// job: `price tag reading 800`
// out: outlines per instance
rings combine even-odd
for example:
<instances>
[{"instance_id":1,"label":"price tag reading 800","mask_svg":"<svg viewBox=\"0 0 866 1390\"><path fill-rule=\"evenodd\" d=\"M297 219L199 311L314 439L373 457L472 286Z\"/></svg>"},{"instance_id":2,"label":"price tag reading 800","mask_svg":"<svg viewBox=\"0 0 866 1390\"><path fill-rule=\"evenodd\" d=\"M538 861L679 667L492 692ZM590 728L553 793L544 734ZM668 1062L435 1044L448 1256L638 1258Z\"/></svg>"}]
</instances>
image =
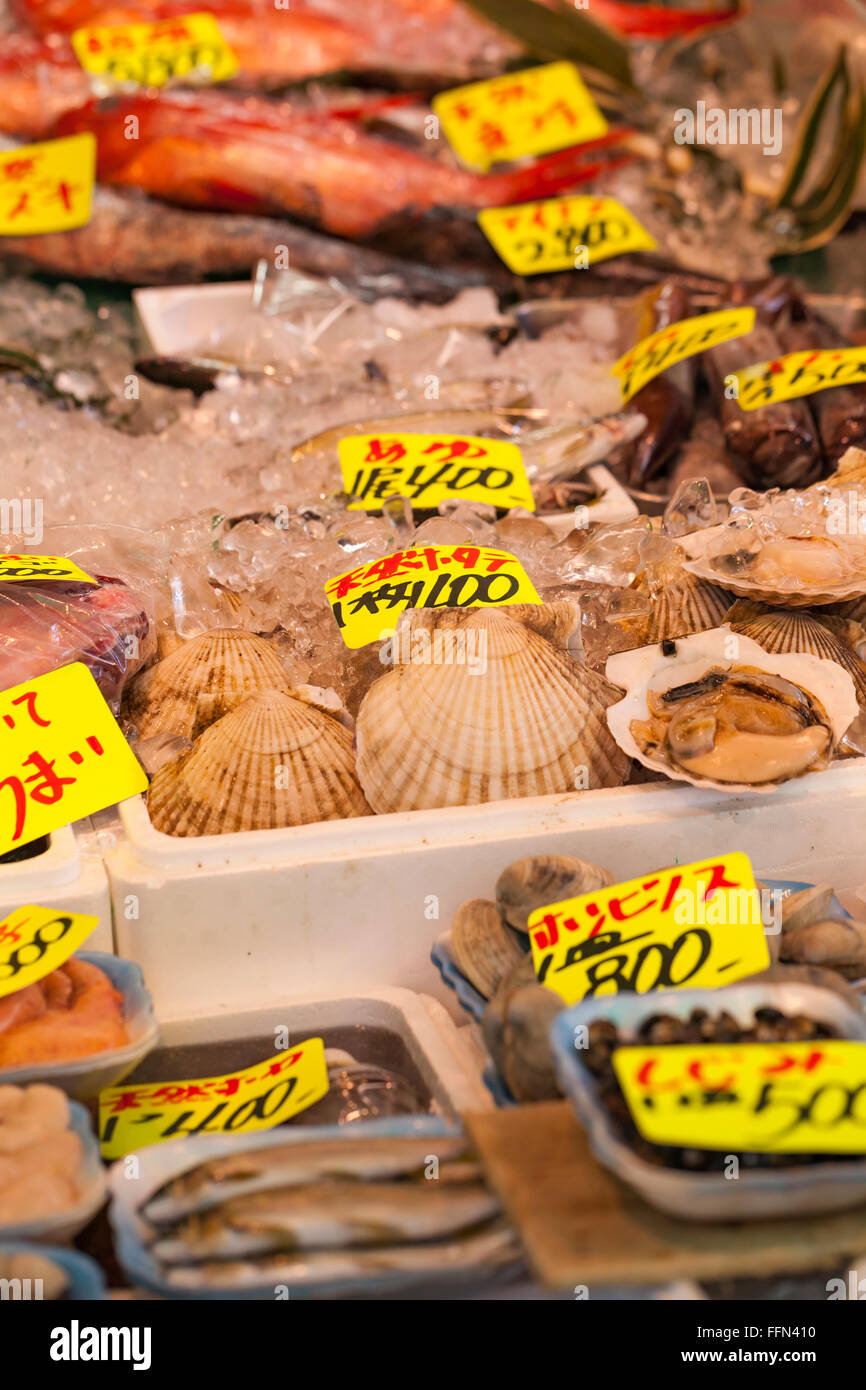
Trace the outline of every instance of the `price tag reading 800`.
<instances>
[{"instance_id":1,"label":"price tag reading 800","mask_svg":"<svg viewBox=\"0 0 866 1390\"><path fill-rule=\"evenodd\" d=\"M0 923L0 996L10 994L36 982L62 965L78 948L98 923L98 917L87 914L66 912L30 905L19 908Z\"/></svg>"}]
</instances>

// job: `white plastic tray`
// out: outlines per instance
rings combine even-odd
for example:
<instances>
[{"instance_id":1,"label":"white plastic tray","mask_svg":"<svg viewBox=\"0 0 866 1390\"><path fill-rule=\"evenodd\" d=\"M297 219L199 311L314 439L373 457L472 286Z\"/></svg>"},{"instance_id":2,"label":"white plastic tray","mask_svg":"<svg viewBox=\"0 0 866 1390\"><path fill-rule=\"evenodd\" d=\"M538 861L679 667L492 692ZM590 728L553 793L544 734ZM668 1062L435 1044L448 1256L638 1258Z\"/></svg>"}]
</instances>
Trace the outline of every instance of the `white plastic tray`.
<instances>
[{"instance_id":1,"label":"white plastic tray","mask_svg":"<svg viewBox=\"0 0 866 1390\"><path fill-rule=\"evenodd\" d=\"M866 760L857 759L790 782L771 793L734 795L663 783L323 823L299 828L196 838L172 838L154 829L140 797L123 803L117 847L106 854L119 954L139 962L161 1020L214 1008L253 1009L292 994L329 994L392 984L436 994L458 1018L457 1007L429 959L431 946L466 898L491 895L497 876L509 862L531 853L570 853L606 865L626 880L653 865L695 861L723 851L743 850L769 877L831 882L842 890L863 883L863 839L857 828L866 823Z\"/></svg>"},{"instance_id":2,"label":"white plastic tray","mask_svg":"<svg viewBox=\"0 0 866 1390\"><path fill-rule=\"evenodd\" d=\"M79 822L51 833L48 850L40 855L14 863L0 864L0 920L14 910L28 904L89 914L99 917L99 922L85 942L85 949L106 952L114 951L111 917L111 901L108 882L102 858L102 848L86 822Z\"/></svg>"}]
</instances>

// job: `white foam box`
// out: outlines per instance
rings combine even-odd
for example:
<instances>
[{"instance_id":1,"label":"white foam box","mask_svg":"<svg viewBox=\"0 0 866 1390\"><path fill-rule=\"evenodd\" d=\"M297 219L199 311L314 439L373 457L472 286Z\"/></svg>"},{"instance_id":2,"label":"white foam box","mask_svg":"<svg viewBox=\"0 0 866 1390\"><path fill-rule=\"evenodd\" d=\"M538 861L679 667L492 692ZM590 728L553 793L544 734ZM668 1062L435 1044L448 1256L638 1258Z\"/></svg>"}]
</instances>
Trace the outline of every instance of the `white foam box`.
<instances>
[{"instance_id":1,"label":"white foam box","mask_svg":"<svg viewBox=\"0 0 866 1390\"><path fill-rule=\"evenodd\" d=\"M477 1053L437 1000L402 988L356 989L328 991L319 997L288 997L248 1011L212 1008L182 1017L160 1017L160 1049L215 1042L252 1039L286 1027L291 1041L298 1042L337 1027L383 1028L399 1036L438 1108L443 1114L493 1109L493 1099L482 1078L482 1066Z\"/></svg>"},{"instance_id":2,"label":"white foam box","mask_svg":"<svg viewBox=\"0 0 866 1390\"><path fill-rule=\"evenodd\" d=\"M153 829L141 797L122 803L116 849L106 851L118 953L140 963L160 1016L180 1016L210 1007L255 1008L286 996L394 985L431 993L457 1008L429 960L431 942L448 926L458 905L471 896L492 897L497 876L508 863L529 853L570 853L603 864L622 881L664 863L695 861L728 850L748 852L757 876L829 881L843 889L862 885L866 818L866 759L856 759L788 783L768 793L731 796L682 784L661 783L332 822L298 828L195 838L173 838Z\"/></svg>"},{"instance_id":3,"label":"white foam box","mask_svg":"<svg viewBox=\"0 0 866 1390\"><path fill-rule=\"evenodd\" d=\"M86 950L113 952L112 912L109 884L102 857L102 845L91 831L87 822L79 822L51 833L47 850L40 855L15 863L0 864L0 919L26 904L96 915L99 923L86 941Z\"/></svg>"}]
</instances>

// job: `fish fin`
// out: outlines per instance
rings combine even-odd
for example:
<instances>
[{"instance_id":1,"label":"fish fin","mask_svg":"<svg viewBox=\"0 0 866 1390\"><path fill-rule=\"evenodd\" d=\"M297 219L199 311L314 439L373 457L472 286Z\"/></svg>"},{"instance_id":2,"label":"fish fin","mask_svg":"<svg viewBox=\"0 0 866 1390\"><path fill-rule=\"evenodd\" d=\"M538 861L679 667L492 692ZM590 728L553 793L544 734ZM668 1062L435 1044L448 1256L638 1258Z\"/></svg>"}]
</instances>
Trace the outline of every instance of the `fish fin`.
<instances>
[{"instance_id":1,"label":"fish fin","mask_svg":"<svg viewBox=\"0 0 866 1390\"><path fill-rule=\"evenodd\" d=\"M587 163L586 156L589 151L613 144L627 133L623 130L610 132L598 140L567 148L539 158L531 166L506 174L486 177L500 185L504 201L528 201L549 196L595 177L600 173L617 167L635 156L629 153L619 154L616 158Z\"/></svg>"}]
</instances>

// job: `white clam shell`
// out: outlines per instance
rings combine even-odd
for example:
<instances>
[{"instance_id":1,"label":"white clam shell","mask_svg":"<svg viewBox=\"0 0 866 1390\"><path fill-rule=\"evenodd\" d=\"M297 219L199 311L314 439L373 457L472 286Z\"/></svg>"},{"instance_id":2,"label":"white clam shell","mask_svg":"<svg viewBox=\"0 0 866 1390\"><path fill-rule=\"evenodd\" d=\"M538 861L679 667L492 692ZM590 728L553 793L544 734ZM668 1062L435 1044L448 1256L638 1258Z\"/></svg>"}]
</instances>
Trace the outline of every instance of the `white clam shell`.
<instances>
[{"instance_id":1,"label":"white clam shell","mask_svg":"<svg viewBox=\"0 0 866 1390\"><path fill-rule=\"evenodd\" d=\"M658 691L699 679L710 667L753 666L769 674L781 676L804 689L821 703L830 722L837 745L859 712L853 679L837 662L802 653L770 654L751 639L724 626L676 640L674 653L666 657L660 644L617 654L609 658L606 667L607 678L627 691L624 698L607 710L607 722L620 748L648 768L663 772L668 778L731 793L772 791L778 782L736 784L695 777L657 757L647 755L640 747L631 731L632 721L649 719L648 690ZM729 656L732 641L736 642L736 658Z\"/></svg>"}]
</instances>

